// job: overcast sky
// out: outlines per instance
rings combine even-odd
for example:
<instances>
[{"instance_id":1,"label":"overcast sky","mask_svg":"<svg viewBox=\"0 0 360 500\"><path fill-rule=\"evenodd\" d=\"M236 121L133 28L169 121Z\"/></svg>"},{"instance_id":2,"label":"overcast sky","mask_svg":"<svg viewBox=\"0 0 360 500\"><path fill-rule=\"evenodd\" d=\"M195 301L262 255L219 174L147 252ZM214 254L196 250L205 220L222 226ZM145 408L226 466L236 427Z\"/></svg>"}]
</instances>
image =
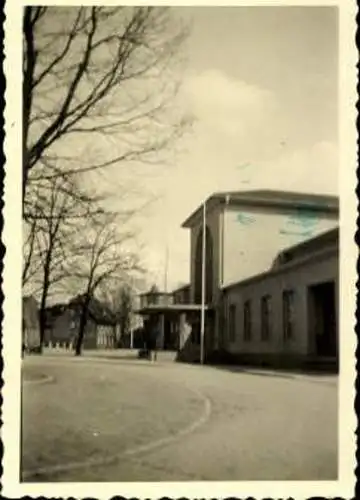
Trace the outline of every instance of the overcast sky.
<instances>
[{"instance_id":1,"label":"overcast sky","mask_svg":"<svg viewBox=\"0 0 360 500\"><path fill-rule=\"evenodd\" d=\"M337 134L337 8L297 7L206 7L176 9L176 14L192 21L192 32L186 46L187 66L180 98L194 113L196 122L176 165L147 180L148 188L161 195L158 202L152 206L141 226L141 237L147 247L147 263L159 285L163 285L165 247L169 246L168 288L189 280L189 231L180 227L184 219L213 191L267 188L337 194L338 159Z\"/></svg>"},{"instance_id":2,"label":"overcast sky","mask_svg":"<svg viewBox=\"0 0 360 500\"><path fill-rule=\"evenodd\" d=\"M228 190L279 189L315 193L338 194L338 98L337 94L338 54L337 7L173 7L174 15L193 27L183 49L185 64L181 75L182 87L178 96L177 106L195 116L192 131L177 146L178 152L170 165L130 165L126 168L105 169L103 180L113 195L107 202L115 210L124 211L137 197L142 204L149 194L157 198L131 225L143 247L142 256L148 272L148 283L155 282L161 289L164 285L166 247L169 255L168 290L189 280L190 237L189 230L180 228L182 223L212 192ZM105 154L118 148L118 138L104 137L104 141L77 142L76 147L82 149L81 155ZM97 190L102 188L101 180L96 178L94 186Z\"/></svg>"}]
</instances>

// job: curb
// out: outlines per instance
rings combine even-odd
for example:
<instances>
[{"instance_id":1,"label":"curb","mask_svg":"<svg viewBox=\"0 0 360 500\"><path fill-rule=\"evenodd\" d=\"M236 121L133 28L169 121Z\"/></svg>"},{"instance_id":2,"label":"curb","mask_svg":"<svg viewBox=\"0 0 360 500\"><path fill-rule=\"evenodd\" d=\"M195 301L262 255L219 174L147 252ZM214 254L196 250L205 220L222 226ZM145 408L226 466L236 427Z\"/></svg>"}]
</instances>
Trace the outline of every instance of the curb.
<instances>
[{"instance_id":1,"label":"curb","mask_svg":"<svg viewBox=\"0 0 360 500\"><path fill-rule=\"evenodd\" d=\"M123 457L135 457L140 454L149 453L159 448L168 446L191 434L209 421L212 413L212 404L210 398L201 392L186 385L186 389L198 397L203 403L203 410L200 415L194 420L186 425L175 434L171 434L155 440L126 449L120 453L108 457L55 465L46 467L46 466L33 469L23 470L21 476L23 481L31 480L45 474L53 474L65 472L69 470L80 469L85 469L89 467L99 467L112 464L117 462Z\"/></svg>"}]
</instances>

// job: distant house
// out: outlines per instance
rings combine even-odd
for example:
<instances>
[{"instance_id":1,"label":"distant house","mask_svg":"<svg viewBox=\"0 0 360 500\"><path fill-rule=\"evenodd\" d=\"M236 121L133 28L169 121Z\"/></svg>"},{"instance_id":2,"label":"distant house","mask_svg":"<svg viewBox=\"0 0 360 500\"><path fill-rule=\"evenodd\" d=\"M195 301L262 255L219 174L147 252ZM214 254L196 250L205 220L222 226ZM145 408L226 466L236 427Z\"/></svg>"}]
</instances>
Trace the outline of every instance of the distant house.
<instances>
[{"instance_id":1,"label":"distant house","mask_svg":"<svg viewBox=\"0 0 360 500\"><path fill-rule=\"evenodd\" d=\"M190 284L186 284L176 289L172 292L173 294L174 300L174 304L188 304L190 301Z\"/></svg>"},{"instance_id":2,"label":"distant house","mask_svg":"<svg viewBox=\"0 0 360 500\"><path fill-rule=\"evenodd\" d=\"M25 296L22 300L22 340L23 348L30 350L38 348L40 345L40 333L38 311L38 305L36 299L32 296Z\"/></svg>"},{"instance_id":3,"label":"distant house","mask_svg":"<svg viewBox=\"0 0 360 500\"><path fill-rule=\"evenodd\" d=\"M74 311L69 308L67 304L63 305L62 304L53 307L49 312L49 316L47 320L46 338L48 342L62 346L68 346L73 343L77 334L76 327L74 321Z\"/></svg>"},{"instance_id":4,"label":"distant house","mask_svg":"<svg viewBox=\"0 0 360 500\"><path fill-rule=\"evenodd\" d=\"M58 344L62 346L74 345L76 341L79 331L84 297L80 295L71 300L68 304L59 304L47 309L47 330L46 341L54 344ZM87 315L83 345L83 349L109 348L114 347L116 342L116 322L110 310L94 297L90 302Z\"/></svg>"},{"instance_id":5,"label":"distant house","mask_svg":"<svg viewBox=\"0 0 360 500\"><path fill-rule=\"evenodd\" d=\"M116 347L116 328L115 324L103 324L99 321L96 325L96 348L112 348Z\"/></svg>"},{"instance_id":6,"label":"distant house","mask_svg":"<svg viewBox=\"0 0 360 500\"><path fill-rule=\"evenodd\" d=\"M89 315L92 320L96 326L96 348L113 348L116 346L117 324L115 316L109 308L104 304L98 300L94 298L91 302L89 310Z\"/></svg>"},{"instance_id":7,"label":"distant house","mask_svg":"<svg viewBox=\"0 0 360 500\"><path fill-rule=\"evenodd\" d=\"M64 346L74 345L78 336L82 311L82 307L84 296L80 295L75 297L66 304L56 304L46 309L46 322L45 345L57 345ZM107 306L96 298L92 298L88 307L83 345L83 349L114 348L119 344L119 328L116 317ZM131 325L132 331L140 331L143 322L140 316L131 313ZM130 335L122 338L123 347L130 347ZM141 347L143 343L139 335L139 341L135 343Z\"/></svg>"},{"instance_id":8,"label":"distant house","mask_svg":"<svg viewBox=\"0 0 360 500\"><path fill-rule=\"evenodd\" d=\"M45 325L44 344L46 347L50 343L56 344L57 343L62 343L63 339L63 335L58 335L54 334L54 326L58 318L62 316L67 306L66 304L56 304L45 309Z\"/></svg>"}]
</instances>

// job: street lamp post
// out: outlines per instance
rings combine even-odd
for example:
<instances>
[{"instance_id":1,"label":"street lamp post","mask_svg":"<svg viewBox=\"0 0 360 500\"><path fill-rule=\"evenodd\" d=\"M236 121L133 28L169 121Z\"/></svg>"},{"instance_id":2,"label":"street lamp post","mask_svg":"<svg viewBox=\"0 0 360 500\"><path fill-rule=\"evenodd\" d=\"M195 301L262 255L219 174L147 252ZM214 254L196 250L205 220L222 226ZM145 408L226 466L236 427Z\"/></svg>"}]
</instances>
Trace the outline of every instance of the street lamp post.
<instances>
[{"instance_id":1,"label":"street lamp post","mask_svg":"<svg viewBox=\"0 0 360 500\"><path fill-rule=\"evenodd\" d=\"M203 213L202 236L202 277L201 300L201 314L200 337L200 363L204 365L204 357L205 323L205 305L206 295L205 291L206 285L206 201L203 204Z\"/></svg>"}]
</instances>

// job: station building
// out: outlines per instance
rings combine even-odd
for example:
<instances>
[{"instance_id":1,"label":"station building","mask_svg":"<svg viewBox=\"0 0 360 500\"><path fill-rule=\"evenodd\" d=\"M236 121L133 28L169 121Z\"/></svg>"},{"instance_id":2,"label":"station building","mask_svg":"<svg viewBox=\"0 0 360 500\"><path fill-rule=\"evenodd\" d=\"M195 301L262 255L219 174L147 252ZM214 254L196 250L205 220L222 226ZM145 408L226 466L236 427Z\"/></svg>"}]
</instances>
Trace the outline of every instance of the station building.
<instances>
[{"instance_id":1,"label":"station building","mask_svg":"<svg viewBox=\"0 0 360 500\"><path fill-rule=\"evenodd\" d=\"M141 297L140 314L157 322L160 334L158 340L159 349L177 349L179 359L197 361L200 355L200 319L202 288L203 231L205 231L205 304L206 316L204 341L206 362L219 361L268 365L289 365L328 362L336 366L338 362L339 280L339 231L338 226L339 204L338 197L290 192L264 190L258 191L214 193L183 222L183 227L190 230L190 284L171 293L151 295L145 294Z\"/></svg>"}]
</instances>

